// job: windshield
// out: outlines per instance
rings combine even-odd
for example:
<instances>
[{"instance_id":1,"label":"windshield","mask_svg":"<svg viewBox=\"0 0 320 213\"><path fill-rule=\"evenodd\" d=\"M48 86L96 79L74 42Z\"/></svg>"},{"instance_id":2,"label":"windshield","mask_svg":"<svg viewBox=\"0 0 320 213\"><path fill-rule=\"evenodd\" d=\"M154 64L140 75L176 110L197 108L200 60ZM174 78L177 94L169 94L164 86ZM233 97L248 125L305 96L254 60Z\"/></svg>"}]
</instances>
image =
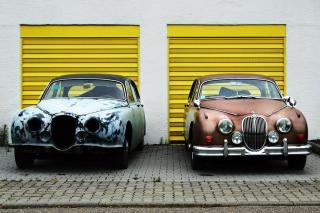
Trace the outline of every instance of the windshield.
<instances>
[{"instance_id":1,"label":"windshield","mask_svg":"<svg viewBox=\"0 0 320 213\"><path fill-rule=\"evenodd\" d=\"M75 98L73 97L82 98L104 98L121 99L125 99L123 85L119 82L109 80L89 79L70 79L66 80L61 80L52 82L47 89L45 95L44 93L43 99L62 98Z\"/></svg>"},{"instance_id":2,"label":"windshield","mask_svg":"<svg viewBox=\"0 0 320 213\"><path fill-rule=\"evenodd\" d=\"M223 79L221 80L214 80L206 82L202 85L202 87L200 95L200 99L221 98L263 98L280 99L281 95L276 86L273 82L267 80L255 79Z\"/></svg>"}]
</instances>

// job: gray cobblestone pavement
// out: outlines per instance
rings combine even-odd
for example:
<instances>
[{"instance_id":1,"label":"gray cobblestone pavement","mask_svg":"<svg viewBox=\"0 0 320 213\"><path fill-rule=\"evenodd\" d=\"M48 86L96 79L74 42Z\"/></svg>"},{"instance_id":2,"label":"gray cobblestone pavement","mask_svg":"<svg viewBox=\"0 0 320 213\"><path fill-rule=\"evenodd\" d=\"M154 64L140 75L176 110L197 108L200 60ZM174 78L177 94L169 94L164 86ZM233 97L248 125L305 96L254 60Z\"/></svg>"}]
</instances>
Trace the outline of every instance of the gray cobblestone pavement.
<instances>
[{"instance_id":1,"label":"gray cobblestone pavement","mask_svg":"<svg viewBox=\"0 0 320 213\"><path fill-rule=\"evenodd\" d=\"M81 206L136 205L140 206L155 205L181 205L185 206L200 205L270 205L320 205L320 181L301 181L289 182L285 181L253 182L240 181L234 182L222 182L218 181L202 182L195 181L191 182L148 182L132 181L128 182L110 181L63 181L59 180L43 181L28 180L26 181L1 181L0 188L0 202L4 207L9 206L40 206L44 207L49 206Z\"/></svg>"},{"instance_id":2,"label":"gray cobblestone pavement","mask_svg":"<svg viewBox=\"0 0 320 213\"><path fill-rule=\"evenodd\" d=\"M46 161L37 161L35 167L29 170L17 170L14 160L13 151L7 152L4 148L0 149L0 180L50 180L54 179L65 180L88 181L92 180L103 181L204 181L268 181L291 180L312 180L320 178L320 156L313 154L308 157L306 168L302 171L294 171L289 169L286 162L279 160L243 159L230 159L208 160L204 169L200 171L193 171L191 168L189 154L184 150L183 146L146 146L143 152L133 152L130 158L129 168L125 170L118 170L111 167L112 157L106 160L78 157L65 159Z\"/></svg>"},{"instance_id":3,"label":"gray cobblestone pavement","mask_svg":"<svg viewBox=\"0 0 320 213\"><path fill-rule=\"evenodd\" d=\"M147 146L143 152L134 152L131 157L129 168L125 170L118 170L111 168L110 163L106 165L98 159L84 158L71 158L60 160L41 161L37 162L34 168L29 170L17 170L15 166L12 151L0 150L0 207L29 206L83 206L134 205L142 206L149 205L204 205L208 206L231 205L320 205L320 158L317 154L309 156L306 167L304 171L293 171L288 169L284 161L277 161L250 159L244 160L235 159L231 160L220 160L208 161L204 170L196 171L191 170L189 157L182 146ZM112 162L112 157L107 161Z\"/></svg>"}]
</instances>

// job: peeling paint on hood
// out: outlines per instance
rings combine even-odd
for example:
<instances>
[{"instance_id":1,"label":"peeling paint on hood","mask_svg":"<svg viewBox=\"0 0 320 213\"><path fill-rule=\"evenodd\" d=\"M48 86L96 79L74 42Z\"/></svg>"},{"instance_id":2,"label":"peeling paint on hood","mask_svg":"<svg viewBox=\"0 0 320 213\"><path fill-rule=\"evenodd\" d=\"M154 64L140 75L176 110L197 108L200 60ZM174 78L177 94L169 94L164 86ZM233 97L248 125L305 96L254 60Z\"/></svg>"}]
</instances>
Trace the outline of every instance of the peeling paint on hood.
<instances>
[{"instance_id":1,"label":"peeling paint on hood","mask_svg":"<svg viewBox=\"0 0 320 213\"><path fill-rule=\"evenodd\" d=\"M123 100L113 99L104 99L84 98L56 98L52 99L43 100L36 106L40 109L52 115L59 113L69 113L79 115L83 115L101 111L127 106L127 102Z\"/></svg>"}]
</instances>

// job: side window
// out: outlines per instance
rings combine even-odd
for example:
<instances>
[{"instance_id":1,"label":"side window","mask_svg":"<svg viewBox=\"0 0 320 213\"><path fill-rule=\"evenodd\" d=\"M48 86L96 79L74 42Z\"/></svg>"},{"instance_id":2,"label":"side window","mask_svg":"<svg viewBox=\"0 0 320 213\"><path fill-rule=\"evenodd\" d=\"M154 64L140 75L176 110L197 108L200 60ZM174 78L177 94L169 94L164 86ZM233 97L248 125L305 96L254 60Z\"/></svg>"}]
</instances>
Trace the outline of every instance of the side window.
<instances>
[{"instance_id":1,"label":"side window","mask_svg":"<svg viewBox=\"0 0 320 213\"><path fill-rule=\"evenodd\" d=\"M133 91L136 98L136 101L139 102L140 102L140 96L137 88L134 82L135 81L130 81L132 88Z\"/></svg>"},{"instance_id":2,"label":"side window","mask_svg":"<svg viewBox=\"0 0 320 213\"><path fill-rule=\"evenodd\" d=\"M192 85L190 91L188 98L189 103L191 101L192 101L194 91L197 81L198 80L195 80Z\"/></svg>"},{"instance_id":3,"label":"side window","mask_svg":"<svg viewBox=\"0 0 320 213\"><path fill-rule=\"evenodd\" d=\"M126 89L128 102L130 103L135 102L135 99L130 86L128 82L125 83Z\"/></svg>"},{"instance_id":4,"label":"side window","mask_svg":"<svg viewBox=\"0 0 320 213\"><path fill-rule=\"evenodd\" d=\"M53 83L48 92L48 95L45 96L52 98L58 97L62 97L62 93L63 95L65 91L64 92L64 87L62 86L61 82L57 82Z\"/></svg>"}]
</instances>

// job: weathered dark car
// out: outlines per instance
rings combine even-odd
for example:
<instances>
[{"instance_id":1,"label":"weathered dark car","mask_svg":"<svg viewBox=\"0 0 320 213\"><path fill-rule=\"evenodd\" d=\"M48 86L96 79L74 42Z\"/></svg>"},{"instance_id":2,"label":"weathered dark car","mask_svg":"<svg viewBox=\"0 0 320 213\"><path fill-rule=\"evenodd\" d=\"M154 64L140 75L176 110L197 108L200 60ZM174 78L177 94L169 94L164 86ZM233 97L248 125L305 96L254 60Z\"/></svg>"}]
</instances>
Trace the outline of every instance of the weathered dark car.
<instances>
[{"instance_id":1,"label":"weathered dark car","mask_svg":"<svg viewBox=\"0 0 320 213\"><path fill-rule=\"evenodd\" d=\"M128 168L128 153L132 150L136 148L142 149L144 144L145 126L145 116L143 106L140 101L138 89L133 81L124 77L112 75L90 74L84 75L68 75L59 77L52 80L44 91L39 103L35 106L31 106L24 109L14 118L11 128L12 145L15 151L15 160L18 168L28 168L33 166L34 160L53 155L60 154L95 153L105 154L109 151L115 152L117 156L114 162L119 168Z\"/></svg>"},{"instance_id":2,"label":"weathered dark car","mask_svg":"<svg viewBox=\"0 0 320 213\"><path fill-rule=\"evenodd\" d=\"M310 152L310 146L307 142L308 138L308 130L306 120L302 112L295 108L296 102L293 98L287 97L283 97L277 85L273 79L264 76L256 75L233 75L217 75L205 76L197 79L193 82L188 99L188 103L185 107L185 143L186 149L191 151L191 163L193 169L199 169L202 165L200 161L205 157L210 157L253 156L271 156L274 158L287 159L289 167L300 170L304 168L306 161L306 157Z\"/></svg>"}]
</instances>

